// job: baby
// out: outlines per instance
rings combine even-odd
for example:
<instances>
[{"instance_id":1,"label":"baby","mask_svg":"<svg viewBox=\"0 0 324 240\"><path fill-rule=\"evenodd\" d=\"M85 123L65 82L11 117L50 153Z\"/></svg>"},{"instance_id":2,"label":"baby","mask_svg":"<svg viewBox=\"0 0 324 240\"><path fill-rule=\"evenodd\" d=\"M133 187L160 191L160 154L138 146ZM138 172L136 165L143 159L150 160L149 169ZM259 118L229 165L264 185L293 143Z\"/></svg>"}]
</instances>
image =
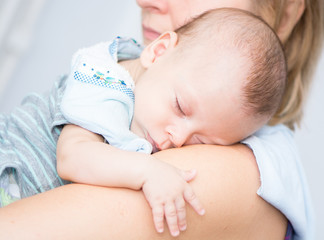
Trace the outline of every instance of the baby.
<instances>
[{"instance_id":1,"label":"baby","mask_svg":"<svg viewBox=\"0 0 324 240\"><path fill-rule=\"evenodd\" d=\"M133 40L117 38L113 42L101 43L90 48L80 50L73 56L72 69L61 105L64 116L72 125L65 126L58 142L57 159L59 175L64 179L75 182L114 187L125 187L138 190L142 189L147 200L152 208L154 222L158 232L163 232L163 221L165 217L172 235L176 236L186 228L184 202L186 201L200 214L204 214L204 209L187 182L194 178L196 171L181 171L156 159L151 155L142 154L192 144L218 144L227 145L235 143L251 135L269 120L278 107L285 87L286 72L284 55L279 41L276 36L266 24L252 15L236 10L225 9L208 12L175 32L166 32L143 50L139 58L123 61L117 55L134 54L136 58L142 50ZM94 133L101 135L109 145L105 144L102 138Z\"/></svg>"},{"instance_id":2,"label":"baby","mask_svg":"<svg viewBox=\"0 0 324 240\"><path fill-rule=\"evenodd\" d=\"M26 197L65 184L69 181L111 187L124 187L136 190L143 190L145 196L152 209L154 223L158 232L163 232L164 217L172 235L176 236L186 228L185 201L189 203L197 213L204 215L204 209L188 182L196 176L196 170L183 171L159 160L149 153L174 147L195 144L215 144L228 145L238 142L252 134L269 121L279 106L286 82L286 67L284 54L280 42L274 32L261 20L247 12L233 9L219 9L207 12L174 32L166 32L143 50L137 43L130 39L117 38L113 42L101 43L90 48L79 50L73 58L71 75L57 82L50 95L42 96L34 94L25 99L22 107L18 108L9 116L1 115L0 186L8 198L8 186L12 176L18 184L21 196ZM57 156L57 171L55 166Z\"/></svg>"}]
</instances>

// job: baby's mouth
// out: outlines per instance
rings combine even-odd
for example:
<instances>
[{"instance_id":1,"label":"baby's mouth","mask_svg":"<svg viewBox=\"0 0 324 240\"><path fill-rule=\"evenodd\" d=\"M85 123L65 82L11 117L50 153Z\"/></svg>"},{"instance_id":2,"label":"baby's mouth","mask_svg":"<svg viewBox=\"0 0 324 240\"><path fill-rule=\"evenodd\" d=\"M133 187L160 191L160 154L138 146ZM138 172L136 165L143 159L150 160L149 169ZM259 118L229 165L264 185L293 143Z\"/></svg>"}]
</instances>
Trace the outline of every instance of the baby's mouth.
<instances>
[{"instance_id":1,"label":"baby's mouth","mask_svg":"<svg viewBox=\"0 0 324 240\"><path fill-rule=\"evenodd\" d=\"M160 151L157 146L156 142L152 139L149 133L147 133L147 140L151 143L152 147L152 153L154 153Z\"/></svg>"}]
</instances>

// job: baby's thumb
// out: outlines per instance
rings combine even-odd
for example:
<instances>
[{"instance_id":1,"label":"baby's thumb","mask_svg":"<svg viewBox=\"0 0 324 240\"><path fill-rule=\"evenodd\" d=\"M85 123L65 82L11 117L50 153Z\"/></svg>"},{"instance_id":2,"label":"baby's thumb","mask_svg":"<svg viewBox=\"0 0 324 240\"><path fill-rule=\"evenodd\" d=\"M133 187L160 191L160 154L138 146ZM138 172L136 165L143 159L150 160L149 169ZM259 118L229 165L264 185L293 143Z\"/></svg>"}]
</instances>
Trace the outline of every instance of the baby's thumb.
<instances>
[{"instance_id":1,"label":"baby's thumb","mask_svg":"<svg viewBox=\"0 0 324 240\"><path fill-rule=\"evenodd\" d=\"M191 169L193 170L182 171L183 175L183 178L186 179L184 180L188 182L190 181L197 175L197 171L195 169Z\"/></svg>"}]
</instances>

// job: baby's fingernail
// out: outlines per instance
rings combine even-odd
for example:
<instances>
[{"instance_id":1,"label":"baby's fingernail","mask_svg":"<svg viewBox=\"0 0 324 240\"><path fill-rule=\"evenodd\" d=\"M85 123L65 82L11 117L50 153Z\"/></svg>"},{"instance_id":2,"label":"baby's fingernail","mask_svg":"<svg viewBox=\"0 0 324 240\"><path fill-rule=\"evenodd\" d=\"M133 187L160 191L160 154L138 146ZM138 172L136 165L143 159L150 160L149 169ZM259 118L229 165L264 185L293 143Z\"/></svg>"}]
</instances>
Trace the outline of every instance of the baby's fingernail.
<instances>
[{"instance_id":1,"label":"baby's fingernail","mask_svg":"<svg viewBox=\"0 0 324 240\"><path fill-rule=\"evenodd\" d=\"M177 230L177 231L172 232L172 236L176 237L177 236L181 233Z\"/></svg>"},{"instance_id":2,"label":"baby's fingernail","mask_svg":"<svg viewBox=\"0 0 324 240\"><path fill-rule=\"evenodd\" d=\"M199 211L199 213L200 215L204 215L205 213L205 209L203 209Z\"/></svg>"},{"instance_id":3,"label":"baby's fingernail","mask_svg":"<svg viewBox=\"0 0 324 240\"><path fill-rule=\"evenodd\" d=\"M187 225L182 225L184 226L180 226L180 230L183 231L185 231L187 229Z\"/></svg>"},{"instance_id":4,"label":"baby's fingernail","mask_svg":"<svg viewBox=\"0 0 324 240\"><path fill-rule=\"evenodd\" d=\"M161 233L163 232L163 228L161 228L157 229L158 232Z\"/></svg>"}]
</instances>

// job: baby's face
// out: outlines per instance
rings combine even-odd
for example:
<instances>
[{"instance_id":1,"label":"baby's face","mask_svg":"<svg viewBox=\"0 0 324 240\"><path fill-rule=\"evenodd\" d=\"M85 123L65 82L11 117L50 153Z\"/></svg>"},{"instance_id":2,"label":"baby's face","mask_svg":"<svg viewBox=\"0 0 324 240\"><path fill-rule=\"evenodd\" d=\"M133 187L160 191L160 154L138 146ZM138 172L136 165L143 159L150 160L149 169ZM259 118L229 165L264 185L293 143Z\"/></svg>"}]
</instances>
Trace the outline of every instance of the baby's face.
<instances>
[{"instance_id":1,"label":"baby's face","mask_svg":"<svg viewBox=\"0 0 324 240\"><path fill-rule=\"evenodd\" d=\"M154 152L174 147L180 147L184 145L199 144L212 144L229 145L239 141L253 133L266 122L262 120L258 120L252 116L246 114L242 111L241 88L241 83L246 75L244 66L238 55L233 54L220 54L211 64L194 57L190 58L176 59L170 54L166 54L160 57L141 77L135 88L135 110L131 128L133 132L152 143Z\"/></svg>"}]
</instances>

